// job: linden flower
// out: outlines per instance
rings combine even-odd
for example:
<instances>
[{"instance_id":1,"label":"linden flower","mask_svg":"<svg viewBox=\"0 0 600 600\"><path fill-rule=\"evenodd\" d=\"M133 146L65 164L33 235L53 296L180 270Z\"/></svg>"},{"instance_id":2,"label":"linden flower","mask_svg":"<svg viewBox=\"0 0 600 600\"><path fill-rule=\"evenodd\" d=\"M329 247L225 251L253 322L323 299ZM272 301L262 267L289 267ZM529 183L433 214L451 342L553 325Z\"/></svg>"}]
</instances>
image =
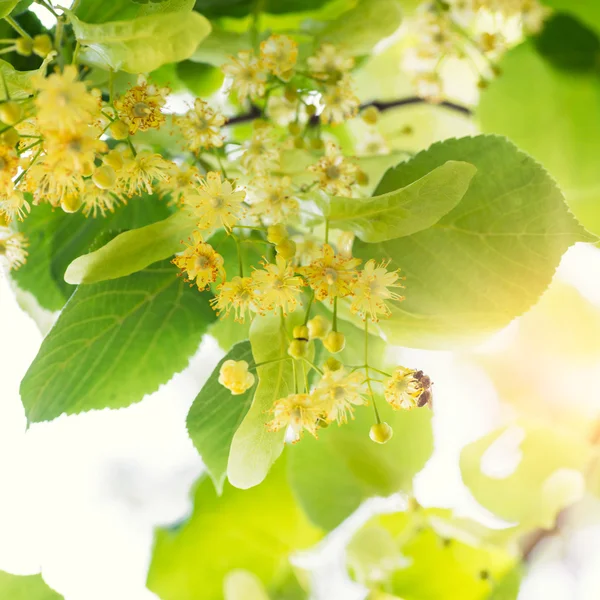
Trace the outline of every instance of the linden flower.
<instances>
[{"instance_id":1,"label":"linden flower","mask_svg":"<svg viewBox=\"0 0 600 600\"><path fill-rule=\"evenodd\" d=\"M67 65L61 73L54 73L47 77L37 76L32 80L39 93L34 100L37 111L37 124L41 130L47 131L75 130L83 123L91 123L100 113L100 97L89 92L85 83L78 80L78 69L72 65Z\"/></svg>"},{"instance_id":2,"label":"linden flower","mask_svg":"<svg viewBox=\"0 0 600 600\"><path fill-rule=\"evenodd\" d=\"M297 213L299 209L298 201L291 194L291 178L286 176L282 177L269 177L261 176L256 178L252 181L253 201L251 207L251 213L256 216L261 217L266 217L266 221L270 223L280 223L287 219L289 215Z\"/></svg>"},{"instance_id":3,"label":"linden flower","mask_svg":"<svg viewBox=\"0 0 600 600\"><path fill-rule=\"evenodd\" d=\"M130 134L134 134L138 130L144 131L153 128L159 128L166 120L161 110L166 101L166 97L170 92L169 88L159 88L153 84L149 84L143 75L139 75L136 86L132 87L121 97L116 100L114 104L120 119L128 125Z\"/></svg>"},{"instance_id":4,"label":"linden flower","mask_svg":"<svg viewBox=\"0 0 600 600\"><path fill-rule=\"evenodd\" d=\"M308 58L307 63L312 74L317 78L335 83L339 80L354 67L354 59L343 55L333 44L326 43L321 45L317 53L313 56Z\"/></svg>"},{"instance_id":5,"label":"linden flower","mask_svg":"<svg viewBox=\"0 0 600 600\"><path fill-rule=\"evenodd\" d=\"M50 162L44 159L36 161L27 171L24 177L23 184L24 190L33 194L35 204L42 202L47 202L54 206L60 206L63 199L76 197L80 194L84 187L85 183L81 174L76 172L63 169L57 167L54 161Z\"/></svg>"},{"instance_id":6,"label":"linden flower","mask_svg":"<svg viewBox=\"0 0 600 600\"><path fill-rule=\"evenodd\" d=\"M341 153L336 145L327 141L325 149L325 155L314 165L309 166L308 169L318 175L320 188L329 194L350 197L352 192L350 187L354 184L358 169L356 165L346 159Z\"/></svg>"},{"instance_id":7,"label":"linden flower","mask_svg":"<svg viewBox=\"0 0 600 600\"><path fill-rule=\"evenodd\" d=\"M241 163L246 170L259 174L276 168L279 161L280 155L274 141L272 131L270 127L262 127L254 130L251 138L245 145L245 151L241 158Z\"/></svg>"},{"instance_id":8,"label":"linden flower","mask_svg":"<svg viewBox=\"0 0 600 600\"><path fill-rule=\"evenodd\" d=\"M30 211L30 206L23 193L19 190L12 189L9 185L6 189L6 191L0 194L0 215L3 215L9 221L16 219L23 220Z\"/></svg>"},{"instance_id":9,"label":"linden flower","mask_svg":"<svg viewBox=\"0 0 600 600\"><path fill-rule=\"evenodd\" d=\"M187 275L187 281L195 282L199 291L203 291L220 276L225 277L223 257L217 253L211 245L203 242L200 232L194 231L192 244L186 244L186 249L179 255L174 258L172 262Z\"/></svg>"},{"instance_id":10,"label":"linden flower","mask_svg":"<svg viewBox=\"0 0 600 600\"><path fill-rule=\"evenodd\" d=\"M342 78L336 85L327 86L321 100L324 106L320 116L321 123L329 124L340 124L351 118L355 117L359 111L360 102L353 92L346 78Z\"/></svg>"},{"instance_id":11,"label":"linden flower","mask_svg":"<svg viewBox=\"0 0 600 600\"><path fill-rule=\"evenodd\" d=\"M13 232L7 227L0 226L0 257L8 266L9 270L16 270L26 262L28 253L26 249L28 243L25 237L22 233L17 233Z\"/></svg>"},{"instance_id":12,"label":"linden flower","mask_svg":"<svg viewBox=\"0 0 600 600\"><path fill-rule=\"evenodd\" d=\"M418 375L423 373L403 367L397 367L394 371L391 378L387 380L384 386L384 396L386 401L396 410L404 409L409 410L419 406L419 399L426 389Z\"/></svg>"},{"instance_id":13,"label":"linden flower","mask_svg":"<svg viewBox=\"0 0 600 600\"><path fill-rule=\"evenodd\" d=\"M14 148L3 144L0 147L0 189L6 189L12 187L12 178L17 175L19 164L19 158Z\"/></svg>"},{"instance_id":14,"label":"linden flower","mask_svg":"<svg viewBox=\"0 0 600 600\"><path fill-rule=\"evenodd\" d=\"M356 258L345 258L335 254L333 248L327 244L323 244L321 257L304 267L301 267L297 270L307 278L317 300L322 301L328 298L332 301L334 297L343 297L352 293L357 277L356 267L360 264L361 260Z\"/></svg>"},{"instance_id":15,"label":"linden flower","mask_svg":"<svg viewBox=\"0 0 600 600\"><path fill-rule=\"evenodd\" d=\"M294 263L299 266L306 266L319 258L322 253L322 243L316 238L310 237L308 234L292 236L290 239L296 243L296 254L294 258Z\"/></svg>"},{"instance_id":16,"label":"linden flower","mask_svg":"<svg viewBox=\"0 0 600 600\"><path fill-rule=\"evenodd\" d=\"M388 317L391 312L385 301L400 301L405 298L388 288L404 288L402 284L398 283L400 276L398 270L390 272L386 268L389 263L384 261L377 265L375 260L371 259L366 262L363 269L359 274L357 281L353 288L354 295L350 310L354 313L358 313L364 320L369 314L373 322L378 321L378 314Z\"/></svg>"},{"instance_id":17,"label":"linden flower","mask_svg":"<svg viewBox=\"0 0 600 600\"><path fill-rule=\"evenodd\" d=\"M197 186L200 182L201 178L198 170L194 165L184 164L178 167L173 177L168 182L161 182L156 186L156 190L160 198L170 197L170 203L177 204L183 201L186 197L197 194Z\"/></svg>"},{"instance_id":18,"label":"linden flower","mask_svg":"<svg viewBox=\"0 0 600 600\"><path fill-rule=\"evenodd\" d=\"M256 293L256 283L252 277L241 277L237 276L228 281L224 282L217 287L218 294L210 301L214 310L216 310L218 315L224 313L226 317L233 309L235 320L240 323L244 323L246 313L255 312L259 312L259 300Z\"/></svg>"},{"instance_id":19,"label":"linden flower","mask_svg":"<svg viewBox=\"0 0 600 600\"><path fill-rule=\"evenodd\" d=\"M354 419L354 406L368 404L363 394L364 376L358 371L347 373L343 367L334 371L327 369L319 382L314 392L314 397L323 407L326 421L331 422L346 423L349 415Z\"/></svg>"},{"instance_id":20,"label":"linden flower","mask_svg":"<svg viewBox=\"0 0 600 600\"><path fill-rule=\"evenodd\" d=\"M53 165L57 168L69 171L73 171L87 175L93 168L94 161L97 154L104 152L108 149L106 143L99 139L100 131L94 127L86 125L73 129L59 132L46 138L46 155L45 159L48 164Z\"/></svg>"},{"instance_id":21,"label":"linden flower","mask_svg":"<svg viewBox=\"0 0 600 600\"><path fill-rule=\"evenodd\" d=\"M293 394L276 401L272 409L273 419L267 425L268 431L278 431L284 428L290 427L298 440L304 429L317 438L316 432L318 428L318 422L323 410L314 403L309 394Z\"/></svg>"},{"instance_id":22,"label":"linden flower","mask_svg":"<svg viewBox=\"0 0 600 600\"><path fill-rule=\"evenodd\" d=\"M119 205L119 198L108 190L98 188L90 178L84 181L84 186L81 192L81 196L82 210L85 216L91 216L95 218L99 213L104 217L107 212L114 212L115 206Z\"/></svg>"},{"instance_id":23,"label":"linden flower","mask_svg":"<svg viewBox=\"0 0 600 600\"><path fill-rule=\"evenodd\" d=\"M275 75L286 82L293 76L293 69L296 63L298 55L298 46L296 42L287 36L283 35L274 34L260 44L260 53L263 64Z\"/></svg>"},{"instance_id":24,"label":"linden flower","mask_svg":"<svg viewBox=\"0 0 600 600\"><path fill-rule=\"evenodd\" d=\"M164 159L161 155L147 151L141 151L132 159L125 162L123 175L124 180L121 184L125 194L130 197L141 193L145 191L150 195L153 190L152 184L154 181L163 182L169 182L176 168L173 162Z\"/></svg>"},{"instance_id":25,"label":"linden flower","mask_svg":"<svg viewBox=\"0 0 600 600\"><path fill-rule=\"evenodd\" d=\"M268 310L274 310L277 308L281 308L285 314L292 312L296 309L298 302L298 295L300 294L303 283L302 278L294 275L294 269L285 259L278 255L275 264L269 263L264 264L264 269L254 271L252 277L256 284L256 289L260 296L260 302L263 309Z\"/></svg>"},{"instance_id":26,"label":"linden flower","mask_svg":"<svg viewBox=\"0 0 600 600\"><path fill-rule=\"evenodd\" d=\"M242 204L245 198L245 191L234 189L231 180L221 178L220 172L209 172L201 183L194 196L185 199L186 203L194 207L199 218L198 227L202 229L209 229L219 225L229 230L237 223L243 211Z\"/></svg>"},{"instance_id":27,"label":"linden flower","mask_svg":"<svg viewBox=\"0 0 600 600\"><path fill-rule=\"evenodd\" d=\"M254 385L255 380L255 376L247 370L249 366L247 362L243 360L242 361L226 360L221 366L218 379L219 383L228 389L234 395L239 395L244 393Z\"/></svg>"},{"instance_id":28,"label":"linden flower","mask_svg":"<svg viewBox=\"0 0 600 600\"><path fill-rule=\"evenodd\" d=\"M231 63L223 65L222 69L224 73L232 77L232 83L231 87L237 94L240 101L244 101L248 97L253 98L262 97L265 92L267 78L267 74L261 61L255 57L252 51L242 51L237 54L237 57L231 57Z\"/></svg>"},{"instance_id":29,"label":"linden flower","mask_svg":"<svg viewBox=\"0 0 600 600\"><path fill-rule=\"evenodd\" d=\"M183 136L188 143L188 149L193 152L197 152L201 149L207 149L223 146L223 138L220 129L225 123L225 117L209 107L207 103L198 98L195 101L193 109L188 111L185 115L179 117L175 117L174 121L179 127Z\"/></svg>"}]
</instances>

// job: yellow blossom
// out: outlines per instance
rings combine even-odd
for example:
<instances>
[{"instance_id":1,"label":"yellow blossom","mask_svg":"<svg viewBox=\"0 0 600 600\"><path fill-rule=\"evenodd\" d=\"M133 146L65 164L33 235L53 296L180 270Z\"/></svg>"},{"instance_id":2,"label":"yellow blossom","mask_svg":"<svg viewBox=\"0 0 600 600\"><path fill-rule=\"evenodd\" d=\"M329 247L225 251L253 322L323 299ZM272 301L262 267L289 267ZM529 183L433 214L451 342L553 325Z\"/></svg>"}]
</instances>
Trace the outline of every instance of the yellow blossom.
<instances>
[{"instance_id":1,"label":"yellow blossom","mask_svg":"<svg viewBox=\"0 0 600 600\"><path fill-rule=\"evenodd\" d=\"M185 115L173 118L175 122L179 127L183 136L188 144L188 149L194 153L202 149L208 149L216 147L221 147L223 144L223 138L220 128L225 124L225 117L209 107L207 103L198 98L195 101L193 109L189 110Z\"/></svg>"},{"instance_id":2,"label":"yellow blossom","mask_svg":"<svg viewBox=\"0 0 600 600\"><path fill-rule=\"evenodd\" d=\"M245 197L245 191L235 189L231 181L227 179L222 179L219 172L209 172L198 188L195 194L184 199L186 204L194 208L199 219L198 224L199 229L209 229L217 226L221 226L229 230L236 224L243 212L242 204Z\"/></svg>"},{"instance_id":3,"label":"yellow blossom","mask_svg":"<svg viewBox=\"0 0 600 600\"><path fill-rule=\"evenodd\" d=\"M0 226L0 260L4 261L10 270L16 270L26 262L28 253L26 249L28 245L28 243L24 235L21 233L12 232L8 227Z\"/></svg>"},{"instance_id":4,"label":"yellow blossom","mask_svg":"<svg viewBox=\"0 0 600 600\"><path fill-rule=\"evenodd\" d=\"M99 212L103 217L108 212L114 212L115 207L119 204L119 198L108 190L98 188L91 179L86 179L81 193L81 198L82 210L85 216L91 216L96 218Z\"/></svg>"},{"instance_id":5,"label":"yellow blossom","mask_svg":"<svg viewBox=\"0 0 600 600\"><path fill-rule=\"evenodd\" d=\"M76 67L68 64L61 73L54 73L46 77L39 75L32 80L38 91L35 101L35 105L37 109L37 124L40 129L46 132L52 131L75 130L82 124L90 124L98 117L100 109L100 98L97 94L89 92L85 83L78 80L78 72Z\"/></svg>"},{"instance_id":6,"label":"yellow blossom","mask_svg":"<svg viewBox=\"0 0 600 600\"><path fill-rule=\"evenodd\" d=\"M299 208L298 200L292 196L291 183L291 178L286 176L282 177L270 176L272 177L260 176L251 181L252 196L251 213L256 216L263 218L266 223L279 223L287 219L289 216L298 212Z\"/></svg>"},{"instance_id":7,"label":"yellow blossom","mask_svg":"<svg viewBox=\"0 0 600 600\"><path fill-rule=\"evenodd\" d=\"M270 127L262 127L260 128L255 128L250 139L245 145L245 151L241 158L241 162L246 170L259 174L276 168L279 161L280 155Z\"/></svg>"},{"instance_id":8,"label":"yellow blossom","mask_svg":"<svg viewBox=\"0 0 600 600\"><path fill-rule=\"evenodd\" d=\"M334 83L339 80L354 67L354 59L344 55L335 45L328 43L323 43L316 54L307 60L310 71L316 77Z\"/></svg>"},{"instance_id":9,"label":"yellow blossom","mask_svg":"<svg viewBox=\"0 0 600 600\"><path fill-rule=\"evenodd\" d=\"M16 219L23 220L30 211L30 206L22 191L13 188L10 186L0 193L0 215L3 215L9 221Z\"/></svg>"},{"instance_id":10,"label":"yellow blossom","mask_svg":"<svg viewBox=\"0 0 600 600\"><path fill-rule=\"evenodd\" d=\"M313 393L314 399L322 406L326 421L331 422L346 423L349 415L353 418L354 406L368 404L364 394L364 387L365 379L362 373L356 371L348 374L343 367L336 370L326 370Z\"/></svg>"},{"instance_id":11,"label":"yellow blossom","mask_svg":"<svg viewBox=\"0 0 600 600\"><path fill-rule=\"evenodd\" d=\"M286 315L289 312L293 312L296 308L303 283L302 278L294 274L294 269L285 259L278 255L275 264L269 263L264 263L264 269L256 270L252 274L260 300L261 307L265 310L273 310L281 308Z\"/></svg>"},{"instance_id":12,"label":"yellow blossom","mask_svg":"<svg viewBox=\"0 0 600 600\"><path fill-rule=\"evenodd\" d=\"M298 46L296 42L287 36L283 35L273 34L268 39L263 41L260 46L260 51L261 59L266 68L270 70L275 75L287 82L293 74L293 70L297 60L298 54Z\"/></svg>"},{"instance_id":13,"label":"yellow blossom","mask_svg":"<svg viewBox=\"0 0 600 600\"><path fill-rule=\"evenodd\" d=\"M94 160L98 154L107 151L107 144L99 138L100 132L95 126L83 125L73 129L61 131L46 138L46 162L58 169L77 172L85 175L93 169Z\"/></svg>"},{"instance_id":14,"label":"yellow blossom","mask_svg":"<svg viewBox=\"0 0 600 600\"><path fill-rule=\"evenodd\" d=\"M211 245L203 241L200 232L194 230L193 237L193 243L187 244L183 252L174 258L172 262L185 273L187 277L187 281L195 282L200 292L204 290L211 284L215 282L219 276L224 277L225 273L223 266L224 260L222 256L217 253Z\"/></svg>"},{"instance_id":15,"label":"yellow blossom","mask_svg":"<svg viewBox=\"0 0 600 600\"><path fill-rule=\"evenodd\" d=\"M137 79L137 85L132 87L121 97L116 100L114 104L120 119L128 125L130 134L134 134L138 130L144 131L153 128L158 128L166 121L161 109L166 101L166 97L171 91L167 88L159 88L153 84L149 84L145 77L141 75Z\"/></svg>"},{"instance_id":16,"label":"yellow blossom","mask_svg":"<svg viewBox=\"0 0 600 600\"><path fill-rule=\"evenodd\" d=\"M322 248L322 255L307 266L298 268L299 272L307 278L310 286L314 290L316 299L322 301L328 298L332 301L334 297L343 297L352 293L357 277L356 267L360 264L361 260L356 258L347 258L336 255L330 245L324 244Z\"/></svg>"},{"instance_id":17,"label":"yellow blossom","mask_svg":"<svg viewBox=\"0 0 600 600\"><path fill-rule=\"evenodd\" d=\"M239 395L244 393L254 385L255 380L255 376L248 371L249 364L245 361L226 360L221 366L218 379L219 383L228 389L234 395Z\"/></svg>"},{"instance_id":18,"label":"yellow blossom","mask_svg":"<svg viewBox=\"0 0 600 600\"><path fill-rule=\"evenodd\" d=\"M321 100L324 106L320 116L321 123L329 124L340 124L356 116L361 103L352 90L347 79L343 78L334 85L327 85Z\"/></svg>"},{"instance_id":19,"label":"yellow blossom","mask_svg":"<svg viewBox=\"0 0 600 600\"><path fill-rule=\"evenodd\" d=\"M169 181L163 182L159 182L156 186L156 190L160 198L170 197L171 203L176 204L183 202L186 197L197 194L197 187L201 180L199 172L195 166L186 163L177 167L173 176Z\"/></svg>"},{"instance_id":20,"label":"yellow blossom","mask_svg":"<svg viewBox=\"0 0 600 600\"><path fill-rule=\"evenodd\" d=\"M171 161L164 159L161 155L147 151L142 151L130 160L125 163L123 178L121 185L124 193L130 197L146 192L151 195L153 189L153 182L168 182L174 174L176 167Z\"/></svg>"},{"instance_id":21,"label":"yellow blossom","mask_svg":"<svg viewBox=\"0 0 600 600\"><path fill-rule=\"evenodd\" d=\"M322 243L317 238L313 237L307 233L302 235L295 235L290 238L296 245L296 251L294 259L294 264L301 266L307 266L322 255Z\"/></svg>"},{"instance_id":22,"label":"yellow blossom","mask_svg":"<svg viewBox=\"0 0 600 600\"><path fill-rule=\"evenodd\" d=\"M400 301L405 298L388 288L400 288L405 287L399 283L400 276L398 270L389 272L387 268L389 262L382 261L378 266L375 260L371 259L365 263L363 270L359 273L357 281L353 288L354 297L350 308L353 313L359 313L364 320L369 315L374 322L378 320L378 315L389 316L391 312L385 301Z\"/></svg>"},{"instance_id":23,"label":"yellow blossom","mask_svg":"<svg viewBox=\"0 0 600 600\"><path fill-rule=\"evenodd\" d=\"M33 194L34 203L47 202L54 206L60 206L63 199L78 196L84 188L85 184L82 174L75 171L58 168L55 161L49 161L42 158L34 162L28 169L23 180L23 189Z\"/></svg>"},{"instance_id":24,"label":"yellow blossom","mask_svg":"<svg viewBox=\"0 0 600 600\"><path fill-rule=\"evenodd\" d=\"M351 187L355 182L358 169L356 165L346 159L341 153L336 145L327 141L325 149L325 154L316 164L309 167L309 170L317 174L320 188L329 194L350 197L352 192Z\"/></svg>"},{"instance_id":25,"label":"yellow blossom","mask_svg":"<svg viewBox=\"0 0 600 600\"><path fill-rule=\"evenodd\" d=\"M12 186L12 179L17 175L19 164L19 158L15 149L10 146L2 144L0 147L0 190L4 191Z\"/></svg>"},{"instance_id":26,"label":"yellow blossom","mask_svg":"<svg viewBox=\"0 0 600 600\"><path fill-rule=\"evenodd\" d=\"M294 433L297 439L300 437L304 429L317 438L316 432L318 428L319 419L322 414L322 409L312 401L313 400L309 394L293 394L276 401L272 409L273 419L267 425L268 431L278 431L289 426Z\"/></svg>"},{"instance_id":27,"label":"yellow blossom","mask_svg":"<svg viewBox=\"0 0 600 600\"><path fill-rule=\"evenodd\" d=\"M214 310L216 310L219 316L222 312L226 317L233 309L236 322L244 323L245 319L246 313L259 312L259 300L256 293L256 283L252 277L241 277L237 276L228 281L224 282L217 287L217 296L210 301Z\"/></svg>"},{"instance_id":28,"label":"yellow blossom","mask_svg":"<svg viewBox=\"0 0 600 600\"><path fill-rule=\"evenodd\" d=\"M232 89L237 93L239 101L243 101L249 97L253 99L264 96L267 78L267 73L262 62L254 55L252 51L240 51L236 57L231 56L231 63L225 64L222 68L223 72L232 78Z\"/></svg>"},{"instance_id":29,"label":"yellow blossom","mask_svg":"<svg viewBox=\"0 0 600 600\"><path fill-rule=\"evenodd\" d=\"M385 399L394 409L398 410L403 409L408 410L425 405L430 402L431 394L429 390L431 383L428 377L423 372L403 367L397 367L390 378L384 383L384 395Z\"/></svg>"}]
</instances>

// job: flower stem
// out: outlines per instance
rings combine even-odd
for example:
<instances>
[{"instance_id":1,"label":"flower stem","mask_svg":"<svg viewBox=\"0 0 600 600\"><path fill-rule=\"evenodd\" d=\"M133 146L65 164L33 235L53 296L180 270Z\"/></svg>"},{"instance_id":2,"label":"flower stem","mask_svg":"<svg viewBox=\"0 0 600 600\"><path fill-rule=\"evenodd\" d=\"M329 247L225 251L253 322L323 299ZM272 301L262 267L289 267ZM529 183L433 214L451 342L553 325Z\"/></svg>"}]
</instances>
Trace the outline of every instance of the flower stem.
<instances>
[{"instance_id":1,"label":"flower stem","mask_svg":"<svg viewBox=\"0 0 600 600\"><path fill-rule=\"evenodd\" d=\"M325 219L325 243L327 244L329 241L329 219Z\"/></svg>"},{"instance_id":2,"label":"flower stem","mask_svg":"<svg viewBox=\"0 0 600 600\"><path fill-rule=\"evenodd\" d=\"M376 423L377 424L381 423L380 415L377 408L374 394L372 389L371 382L369 375L368 352L368 319L365 319L365 334L364 347L365 355L364 353L365 363L365 372L367 384L371 398L373 406Z\"/></svg>"},{"instance_id":3,"label":"flower stem","mask_svg":"<svg viewBox=\"0 0 600 600\"><path fill-rule=\"evenodd\" d=\"M316 371L321 375L323 375L324 374L322 370L318 367L311 361L305 357L302 357L302 360L307 363L310 367Z\"/></svg>"},{"instance_id":4,"label":"flower stem","mask_svg":"<svg viewBox=\"0 0 600 600\"><path fill-rule=\"evenodd\" d=\"M312 304L314 300L314 292L311 287L311 294L307 307L303 324L305 327L310 317L310 315Z\"/></svg>"},{"instance_id":5,"label":"flower stem","mask_svg":"<svg viewBox=\"0 0 600 600\"><path fill-rule=\"evenodd\" d=\"M23 37L28 39L32 39L32 38L29 33L22 28L16 21L14 21L16 20L9 15L4 17L5 21L18 33Z\"/></svg>"},{"instance_id":6,"label":"flower stem","mask_svg":"<svg viewBox=\"0 0 600 600\"><path fill-rule=\"evenodd\" d=\"M336 296L334 297L333 312L333 317L332 330L337 333L337 317L338 301L338 297Z\"/></svg>"},{"instance_id":7,"label":"flower stem","mask_svg":"<svg viewBox=\"0 0 600 600\"><path fill-rule=\"evenodd\" d=\"M256 370L260 367L285 360L291 360L291 356L284 356L278 358L265 361L249 366L248 369Z\"/></svg>"}]
</instances>

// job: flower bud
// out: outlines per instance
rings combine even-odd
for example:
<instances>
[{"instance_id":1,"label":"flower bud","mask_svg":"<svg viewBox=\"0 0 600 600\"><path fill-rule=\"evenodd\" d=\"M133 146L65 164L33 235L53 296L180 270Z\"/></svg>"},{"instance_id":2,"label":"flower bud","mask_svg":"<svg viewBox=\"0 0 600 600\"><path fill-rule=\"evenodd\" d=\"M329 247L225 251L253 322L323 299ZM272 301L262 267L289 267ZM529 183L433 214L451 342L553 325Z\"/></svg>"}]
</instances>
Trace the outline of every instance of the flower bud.
<instances>
[{"instance_id":1,"label":"flower bud","mask_svg":"<svg viewBox=\"0 0 600 600\"><path fill-rule=\"evenodd\" d=\"M301 137L295 137L293 141L294 147L297 149L303 149L305 146L305 142L303 138Z\"/></svg>"},{"instance_id":2,"label":"flower bud","mask_svg":"<svg viewBox=\"0 0 600 600\"><path fill-rule=\"evenodd\" d=\"M296 359L304 358L308 356L308 340L295 339L290 342L288 349L288 354L292 357Z\"/></svg>"},{"instance_id":3,"label":"flower bud","mask_svg":"<svg viewBox=\"0 0 600 600\"><path fill-rule=\"evenodd\" d=\"M306 106L306 112L309 117L311 117L315 115L317 111L317 107L315 105L311 104L307 105Z\"/></svg>"},{"instance_id":4,"label":"flower bud","mask_svg":"<svg viewBox=\"0 0 600 600\"><path fill-rule=\"evenodd\" d=\"M272 243L276 244L280 243L288 237L287 232L287 228L282 224L278 224L267 227L267 240Z\"/></svg>"},{"instance_id":5,"label":"flower bud","mask_svg":"<svg viewBox=\"0 0 600 600\"><path fill-rule=\"evenodd\" d=\"M334 331L332 331L323 339L323 344L328 351L334 354L339 352L343 350L345 346L345 337L343 333Z\"/></svg>"},{"instance_id":6,"label":"flower bud","mask_svg":"<svg viewBox=\"0 0 600 600\"><path fill-rule=\"evenodd\" d=\"M352 258L352 249L355 238L355 234L352 232L344 232L338 237L337 247L339 255L345 258Z\"/></svg>"},{"instance_id":7,"label":"flower bud","mask_svg":"<svg viewBox=\"0 0 600 600\"><path fill-rule=\"evenodd\" d=\"M379 422L381 423L374 424L370 429L369 435L370 439L376 443L380 444L384 444L392 438L393 434L393 430L391 426L384 422Z\"/></svg>"},{"instance_id":8,"label":"flower bud","mask_svg":"<svg viewBox=\"0 0 600 600\"><path fill-rule=\"evenodd\" d=\"M8 101L0 104L0 120L7 125L11 126L19 122L21 118L23 113L21 105L14 101Z\"/></svg>"},{"instance_id":9,"label":"flower bud","mask_svg":"<svg viewBox=\"0 0 600 600\"><path fill-rule=\"evenodd\" d=\"M1 133L0 139L1 143L6 145L12 147L16 146L20 139L20 135L19 134L14 127L10 127L12 128L6 130L2 135Z\"/></svg>"},{"instance_id":10,"label":"flower bud","mask_svg":"<svg viewBox=\"0 0 600 600\"><path fill-rule=\"evenodd\" d=\"M33 39L33 44L32 49L35 54L42 58L46 58L47 55L51 52L53 48L53 44L52 40L50 36L46 34L36 35Z\"/></svg>"},{"instance_id":11,"label":"flower bud","mask_svg":"<svg viewBox=\"0 0 600 600\"><path fill-rule=\"evenodd\" d=\"M301 125L295 122L291 122L293 123L289 123L288 128L289 133L294 136L298 136L301 133L302 129Z\"/></svg>"},{"instance_id":12,"label":"flower bud","mask_svg":"<svg viewBox=\"0 0 600 600\"><path fill-rule=\"evenodd\" d=\"M325 337L329 331L331 326L330 322L324 317L320 315L317 315L307 323L309 335L309 339L320 339Z\"/></svg>"},{"instance_id":13,"label":"flower bud","mask_svg":"<svg viewBox=\"0 0 600 600\"><path fill-rule=\"evenodd\" d=\"M285 239L276 245L276 252L283 258L287 260L291 260L295 256L296 252L296 243L289 239Z\"/></svg>"},{"instance_id":14,"label":"flower bud","mask_svg":"<svg viewBox=\"0 0 600 600\"><path fill-rule=\"evenodd\" d=\"M116 140L124 140L128 138L129 132L129 128L127 124L120 120L116 120L111 123L109 128L109 132L112 138Z\"/></svg>"},{"instance_id":15,"label":"flower bud","mask_svg":"<svg viewBox=\"0 0 600 600\"><path fill-rule=\"evenodd\" d=\"M338 371L343 366L342 363L335 358L333 357L329 357L325 362L323 366L327 371Z\"/></svg>"},{"instance_id":16,"label":"flower bud","mask_svg":"<svg viewBox=\"0 0 600 600\"><path fill-rule=\"evenodd\" d=\"M245 361L226 360L221 366L218 379L219 383L228 389L234 395L239 395L244 393L254 385L255 380L255 376L248 371L248 363Z\"/></svg>"},{"instance_id":17,"label":"flower bud","mask_svg":"<svg viewBox=\"0 0 600 600\"><path fill-rule=\"evenodd\" d=\"M64 212L69 213L74 213L78 211L82 204L82 199L80 194L70 194L63 197L61 201L61 207Z\"/></svg>"},{"instance_id":18,"label":"flower bud","mask_svg":"<svg viewBox=\"0 0 600 600\"><path fill-rule=\"evenodd\" d=\"M294 327L293 331L293 335L294 339L308 341L309 337L309 330L307 326L303 325L299 325Z\"/></svg>"},{"instance_id":19,"label":"flower bud","mask_svg":"<svg viewBox=\"0 0 600 600\"><path fill-rule=\"evenodd\" d=\"M23 37L17 39L15 43L15 49L17 53L23 56L31 56L33 49L33 38L27 38Z\"/></svg>"},{"instance_id":20,"label":"flower bud","mask_svg":"<svg viewBox=\"0 0 600 600\"><path fill-rule=\"evenodd\" d=\"M369 106L362 111L361 116L362 120L366 123L370 125L374 125L377 123L379 115L379 110L374 106Z\"/></svg>"},{"instance_id":21,"label":"flower bud","mask_svg":"<svg viewBox=\"0 0 600 600\"><path fill-rule=\"evenodd\" d=\"M94 166L93 162L89 161L84 161L86 162L83 162L80 169L80 173L85 177L89 177L93 174L94 170Z\"/></svg>"},{"instance_id":22,"label":"flower bud","mask_svg":"<svg viewBox=\"0 0 600 600\"><path fill-rule=\"evenodd\" d=\"M292 103L296 101L298 97L298 93L297 89L293 86L291 85L287 85L284 91L284 96L287 101L291 103Z\"/></svg>"},{"instance_id":23,"label":"flower bud","mask_svg":"<svg viewBox=\"0 0 600 600\"><path fill-rule=\"evenodd\" d=\"M310 144L311 149L316 150L322 150L324 146L324 141L320 138L315 138L311 139Z\"/></svg>"},{"instance_id":24,"label":"flower bud","mask_svg":"<svg viewBox=\"0 0 600 600\"><path fill-rule=\"evenodd\" d=\"M369 183L369 179L368 174L361 170L359 170L356 175L356 182L361 186L365 186Z\"/></svg>"},{"instance_id":25,"label":"flower bud","mask_svg":"<svg viewBox=\"0 0 600 600\"><path fill-rule=\"evenodd\" d=\"M124 164L124 157L122 153L117 150L113 149L106 154L103 158L103 162L107 165L111 167L116 171L120 170Z\"/></svg>"},{"instance_id":26,"label":"flower bud","mask_svg":"<svg viewBox=\"0 0 600 600\"><path fill-rule=\"evenodd\" d=\"M115 185L117 177L115 171L111 166L107 165L103 165L95 169L92 176L92 180L97 187L101 189L111 189Z\"/></svg>"}]
</instances>

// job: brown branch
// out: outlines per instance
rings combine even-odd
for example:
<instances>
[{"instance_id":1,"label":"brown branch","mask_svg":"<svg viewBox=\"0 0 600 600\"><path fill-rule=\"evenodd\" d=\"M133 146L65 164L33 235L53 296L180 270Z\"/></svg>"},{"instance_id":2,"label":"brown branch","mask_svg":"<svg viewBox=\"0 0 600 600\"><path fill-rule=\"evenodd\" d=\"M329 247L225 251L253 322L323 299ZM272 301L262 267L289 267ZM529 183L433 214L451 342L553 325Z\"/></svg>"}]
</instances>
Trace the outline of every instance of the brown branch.
<instances>
[{"instance_id":1,"label":"brown branch","mask_svg":"<svg viewBox=\"0 0 600 600\"><path fill-rule=\"evenodd\" d=\"M372 101L361 105L360 110L373 106L382 112L391 109L404 106L422 104L427 104L435 106L440 106L467 116L472 116L473 112L470 108L448 101L444 101L440 103L432 103L420 97L410 97L391 101ZM260 117L262 113L260 109L253 105L249 112L232 117L228 120L227 125L234 125L250 121ZM313 115L310 120L310 125L316 125L319 121L318 115Z\"/></svg>"}]
</instances>

